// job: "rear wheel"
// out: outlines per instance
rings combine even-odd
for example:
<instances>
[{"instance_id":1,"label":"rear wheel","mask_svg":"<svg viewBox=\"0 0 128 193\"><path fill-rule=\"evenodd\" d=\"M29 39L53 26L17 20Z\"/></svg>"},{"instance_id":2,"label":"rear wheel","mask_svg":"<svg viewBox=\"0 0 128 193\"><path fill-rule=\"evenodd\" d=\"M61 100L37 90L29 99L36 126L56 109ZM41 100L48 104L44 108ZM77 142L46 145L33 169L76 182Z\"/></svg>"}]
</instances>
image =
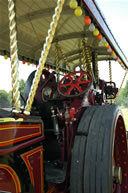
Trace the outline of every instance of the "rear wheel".
<instances>
[{"instance_id":1,"label":"rear wheel","mask_svg":"<svg viewBox=\"0 0 128 193\"><path fill-rule=\"evenodd\" d=\"M71 193L124 193L128 192L128 167L127 148L126 135L125 128L122 116L119 109L116 105L104 105L106 106L92 107L88 108L83 115L78 128L78 132L75 138L72 156L71 173L71 178L70 183Z\"/></svg>"}]
</instances>

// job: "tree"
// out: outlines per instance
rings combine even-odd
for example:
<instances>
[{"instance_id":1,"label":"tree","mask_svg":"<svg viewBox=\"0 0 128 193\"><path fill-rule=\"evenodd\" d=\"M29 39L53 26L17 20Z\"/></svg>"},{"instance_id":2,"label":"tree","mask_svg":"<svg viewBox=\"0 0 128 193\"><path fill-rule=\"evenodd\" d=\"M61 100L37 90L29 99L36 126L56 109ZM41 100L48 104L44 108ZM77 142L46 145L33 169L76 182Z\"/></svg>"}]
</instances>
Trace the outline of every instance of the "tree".
<instances>
[{"instance_id":1,"label":"tree","mask_svg":"<svg viewBox=\"0 0 128 193\"><path fill-rule=\"evenodd\" d=\"M23 101L24 93L25 82L22 78L19 83L19 88L21 99L21 103L22 107L24 104L24 99Z\"/></svg>"},{"instance_id":2,"label":"tree","mask_svg":"<svg viewBox=\"0 0 128 193\"><path fill-rule=\"evenodd\" d=\"M128 107L128 82L127 80L125 88L121 89L121 90L118 96L117 100L117 104L122 105L126 107Z\"/></svg>"},{"instance_id":3,"label":"tree","mask_svg":"<svg viewBox=\"0 0 128 193\"><path fill-rule=\"evenodd\" d=\"M9 108L10 106L10 102L8 97L8 93L4 90L0 90L0 108Z\"/></svg>"},{"instance_id":4,"label":"tree","mask_svg":"<svg viewBox=\"0 0 128 193\"><path fill-rule=\"evenodd\" d=\"M12 91L9 91L8 94L8 98L11 108L12 106Z\"/></svg>"},{"instance_id":5,"label":"tree","mask_svg":"<svg viewBox=\"0 0 128 193\"><path fill-rule=\"evenodd\" d=\"M22 96L24 96L24 92L25 82L22 78L19 82L19 90L21 97L21 105L24 105L24 100L23 102ZM11 105L12 103L12 91L9 91L8 96L8 98L10 102Z\"/></svg>"},{"instance_id":6,"label":"tree","mask_svg":"<svg viewBox=\"0 0 128 193\"><path fill-rule=\"evenodd\" d=\"M12 107L13 103L12 105L12 91L9 91L8 93L4 90L0 90L0 108L7 108ZM21 95L24 96L24 92L25 82L22 78L19 82L19 90ZM21 97L21 105L24 105L24 102Z\"/></svg>"},{"instance_id":7,"label":"tree","mask_svg":"<svg viewBox=\"0 0 128 193\"><path fill-rule=\"evenodd\" d=\"M19 90L22 96L24 96L24 92L25 82L22 78L19 83Z\"/></svg>"}]
</instances>

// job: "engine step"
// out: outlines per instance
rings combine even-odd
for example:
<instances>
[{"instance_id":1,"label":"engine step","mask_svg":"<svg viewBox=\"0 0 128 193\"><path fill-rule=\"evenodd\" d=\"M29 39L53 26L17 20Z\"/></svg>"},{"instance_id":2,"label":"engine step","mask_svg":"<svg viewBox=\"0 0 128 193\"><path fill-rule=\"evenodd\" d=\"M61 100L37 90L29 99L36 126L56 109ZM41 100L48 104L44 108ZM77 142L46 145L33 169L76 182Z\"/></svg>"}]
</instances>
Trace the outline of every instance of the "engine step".
<instances>
[{"instance_id":1,"label":"engine step","mask_svg":"<svg viewBox=\"0 0 128 193\"><path fill-rule=\"evenodd\" d=\"M44 162L45 172L46 180L48 183L59 184L64 182L66 175L66 173L67 163L64 163L58 160L52 162L48 162L50 161Z\"/></svg>"}]
</instances>

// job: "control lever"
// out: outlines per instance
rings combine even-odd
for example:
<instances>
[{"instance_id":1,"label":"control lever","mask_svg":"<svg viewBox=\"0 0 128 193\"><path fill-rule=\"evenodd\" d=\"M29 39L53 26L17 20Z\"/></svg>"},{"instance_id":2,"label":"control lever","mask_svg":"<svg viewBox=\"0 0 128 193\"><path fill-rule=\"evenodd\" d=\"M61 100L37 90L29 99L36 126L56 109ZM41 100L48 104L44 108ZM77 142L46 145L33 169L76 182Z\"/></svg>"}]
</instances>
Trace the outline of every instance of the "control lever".
<instances>
[{"instance_id":1,"label":"control lever","mask_svg":"<svg viewBox=\"0 0 128 193\"><path fill-rule=\"evenodd\" d=\"M57 137L57 140L59 140L59 136L60 134L58 122L57 117L55 113L55 111L53 107L51 107L51 111L52 115L51 115L53 123L54 133Z\"/></svg>"}]
</instances>

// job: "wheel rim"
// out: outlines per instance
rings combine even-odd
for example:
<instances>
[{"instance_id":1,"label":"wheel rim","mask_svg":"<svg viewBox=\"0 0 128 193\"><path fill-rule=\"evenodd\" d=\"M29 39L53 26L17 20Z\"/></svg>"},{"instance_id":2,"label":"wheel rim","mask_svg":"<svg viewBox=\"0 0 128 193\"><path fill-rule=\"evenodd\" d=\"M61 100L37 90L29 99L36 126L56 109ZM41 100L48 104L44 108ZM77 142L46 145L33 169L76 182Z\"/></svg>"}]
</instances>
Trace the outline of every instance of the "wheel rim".
<instances>
[{"instance_id":1,"label":"wheel rim","mask_svg":"<svg viewBox=\"0 0 128 193\"><path fill-rule=\"evenodd\" d=\"M127 146L126 136L124 123L123 119L121 115L118 116L116 123L115 128L114 145L113 143L114 148L113 152L112 167L114 168L121 169L121 173L120 171L117 176L114 176L115 174L113 173L113 193L124 193L128 191L128 169ZM120 178L121 180L123 182L120 182Z\"/></svg>"}]
</instances>

